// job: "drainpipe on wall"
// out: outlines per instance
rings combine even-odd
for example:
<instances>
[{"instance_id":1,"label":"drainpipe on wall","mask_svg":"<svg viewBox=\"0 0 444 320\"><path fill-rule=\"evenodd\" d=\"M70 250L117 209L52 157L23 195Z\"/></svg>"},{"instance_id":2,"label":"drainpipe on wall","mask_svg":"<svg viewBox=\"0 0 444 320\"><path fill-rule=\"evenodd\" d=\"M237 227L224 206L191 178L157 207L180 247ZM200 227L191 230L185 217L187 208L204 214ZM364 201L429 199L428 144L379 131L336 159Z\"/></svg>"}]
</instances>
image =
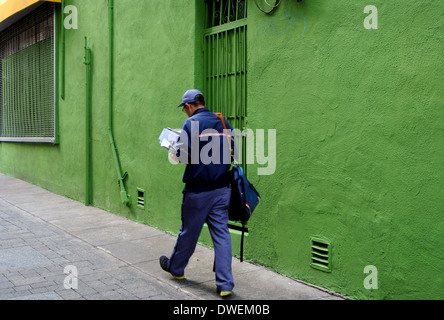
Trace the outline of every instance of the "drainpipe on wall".
<instances>
[{"instance_id":1,"label":"drainpipe on wall","mask_svg":"<svg viewBox=\"0 0 444 320\"><path fill-rule=\"evenodd\" d=\"M86 93L85 116L85 179L85 205L88 206L91 204L91 146L91 49L87 45L87 37L85 37L85 59L84 63L86 67Z\"/></svg>"},{"instance_id":2,"label":"drainpipe on wall","mask_svg":"<svg viewBox=\"0 0 444 320\"><path fill-rule=\"evenodd\" d=\"M113 64L113 27L114 23L113 14L113 6L114 0L108 0L108 13L109 35L109 128L108 128L110 140L111 145L117 171L118 177L118 181L120 188L120 192L123 203L128 206L130 205L130 197L127 192L124 185L124 181L127 176L127 172L122 174L121 166L114 138L113 127L113 73L114 69Z\"/></svg>"},{"instance_id":3,"label":"drainpipe on wall","mask_svg":"<svg viewBox=\"0 0 444 320\"><path fill-rule=\"evenodd\" d=\"M61 40L62 44L61 53L61 97L64 101L65 99L65 35L64 18L65 0L62 0L61 7Z\"/></svg>"}]
</instances>

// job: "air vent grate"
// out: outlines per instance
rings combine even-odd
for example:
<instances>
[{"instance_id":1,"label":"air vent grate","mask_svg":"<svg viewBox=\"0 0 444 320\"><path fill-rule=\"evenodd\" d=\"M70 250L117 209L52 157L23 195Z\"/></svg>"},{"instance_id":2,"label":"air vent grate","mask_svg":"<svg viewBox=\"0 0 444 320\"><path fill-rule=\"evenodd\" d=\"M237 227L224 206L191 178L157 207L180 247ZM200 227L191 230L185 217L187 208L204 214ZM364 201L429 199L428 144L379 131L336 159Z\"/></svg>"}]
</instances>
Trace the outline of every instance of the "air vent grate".
<instances>
[{"instance_id":1,"label":"air vent grate","mask_svg":"<svg viewBox=\"0 0 444 320\"><path fill-rule=\"evenodd\" d=\"M331 244L329 241L322 239L311 237L311 267L323 271L327 272L331 272Z\"/></svg>"},{"instance_id":2,"label":"air vent grate","mask_svg":"<svg viewBox=\"0 0 444 320\"><path fill-rule=\"evenodd\" d=\"M137 188L137 206L142 209L144 209L145 201L145 196L144 198L145 191L143 189Z\"/></svg>"}]
</instances>

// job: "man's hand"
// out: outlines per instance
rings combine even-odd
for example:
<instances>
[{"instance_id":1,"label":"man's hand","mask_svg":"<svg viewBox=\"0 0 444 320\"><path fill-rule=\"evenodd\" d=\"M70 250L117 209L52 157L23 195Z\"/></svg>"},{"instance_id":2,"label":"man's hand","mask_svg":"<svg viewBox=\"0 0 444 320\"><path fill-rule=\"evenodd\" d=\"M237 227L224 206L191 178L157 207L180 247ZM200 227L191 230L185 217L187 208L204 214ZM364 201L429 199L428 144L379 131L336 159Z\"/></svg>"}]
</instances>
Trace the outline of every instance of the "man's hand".
<instances>
[{"instance_id":1,"label":"man's hand","mask_svg":"<svg viewBox=\"0 0 444 320\"><path fill-rule=\"evenodd\" d=\"M179 163L179 160L177 156L176 155L176 150L174 148L170 147L168 152L168 156L170 163L175 164Z\"/></svg>"}]
</instances>

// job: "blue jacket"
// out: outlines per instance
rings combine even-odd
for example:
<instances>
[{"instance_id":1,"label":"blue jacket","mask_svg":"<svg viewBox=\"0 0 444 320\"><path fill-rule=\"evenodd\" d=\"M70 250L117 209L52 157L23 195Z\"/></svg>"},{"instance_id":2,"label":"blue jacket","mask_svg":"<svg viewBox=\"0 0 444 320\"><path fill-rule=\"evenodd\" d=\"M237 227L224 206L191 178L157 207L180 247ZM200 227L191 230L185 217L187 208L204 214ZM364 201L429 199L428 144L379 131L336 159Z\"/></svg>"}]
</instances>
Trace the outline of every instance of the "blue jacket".
<instances>
[{"instance_id":1,"label":"blue jacket","mask_svg":"<svg viewBox=\"0 0 444 320\"><path fill-rule=\"evenodd\" d=\"M232 135L232 126L225 120L226 127L230 136L228 140L221 120L213 113L206 108L202 108L196 110L192 116L185 120L182 126L181 136L177 145L178 149L176 154L181 163L187 163L183 178L185 184L184 191L199 192L212 190L228 186L229 171L231 164L232 158L228 144L229 139L231 146L231 150L234 150L234 139Z\"/></svg>"}]
</instances>

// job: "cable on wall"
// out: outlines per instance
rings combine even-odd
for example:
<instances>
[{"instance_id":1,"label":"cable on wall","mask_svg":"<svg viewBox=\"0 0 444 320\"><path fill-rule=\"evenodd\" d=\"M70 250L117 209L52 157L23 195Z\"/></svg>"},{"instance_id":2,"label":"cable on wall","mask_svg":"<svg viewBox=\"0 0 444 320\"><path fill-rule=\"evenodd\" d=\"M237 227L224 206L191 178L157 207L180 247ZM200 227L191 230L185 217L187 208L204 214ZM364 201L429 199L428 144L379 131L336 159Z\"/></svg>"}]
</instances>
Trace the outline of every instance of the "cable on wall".
<instances>
[{"instance_id":1,"label":"cable on wall","mask_svg":"<svg viewBox=\"0 0 444 320\"><path fill-rule=\"evenodd\" d=\"M254 0L255 3L258 9L264 13L269 14L271 14L274 10L274 9L280 5L280 0L275 0L275 4L274 5L270 5L267 0L264 0L264 1L271 9L268 11L265 10L261 8L257 2L257 0Z\"/></svg>"}]
</instances>

